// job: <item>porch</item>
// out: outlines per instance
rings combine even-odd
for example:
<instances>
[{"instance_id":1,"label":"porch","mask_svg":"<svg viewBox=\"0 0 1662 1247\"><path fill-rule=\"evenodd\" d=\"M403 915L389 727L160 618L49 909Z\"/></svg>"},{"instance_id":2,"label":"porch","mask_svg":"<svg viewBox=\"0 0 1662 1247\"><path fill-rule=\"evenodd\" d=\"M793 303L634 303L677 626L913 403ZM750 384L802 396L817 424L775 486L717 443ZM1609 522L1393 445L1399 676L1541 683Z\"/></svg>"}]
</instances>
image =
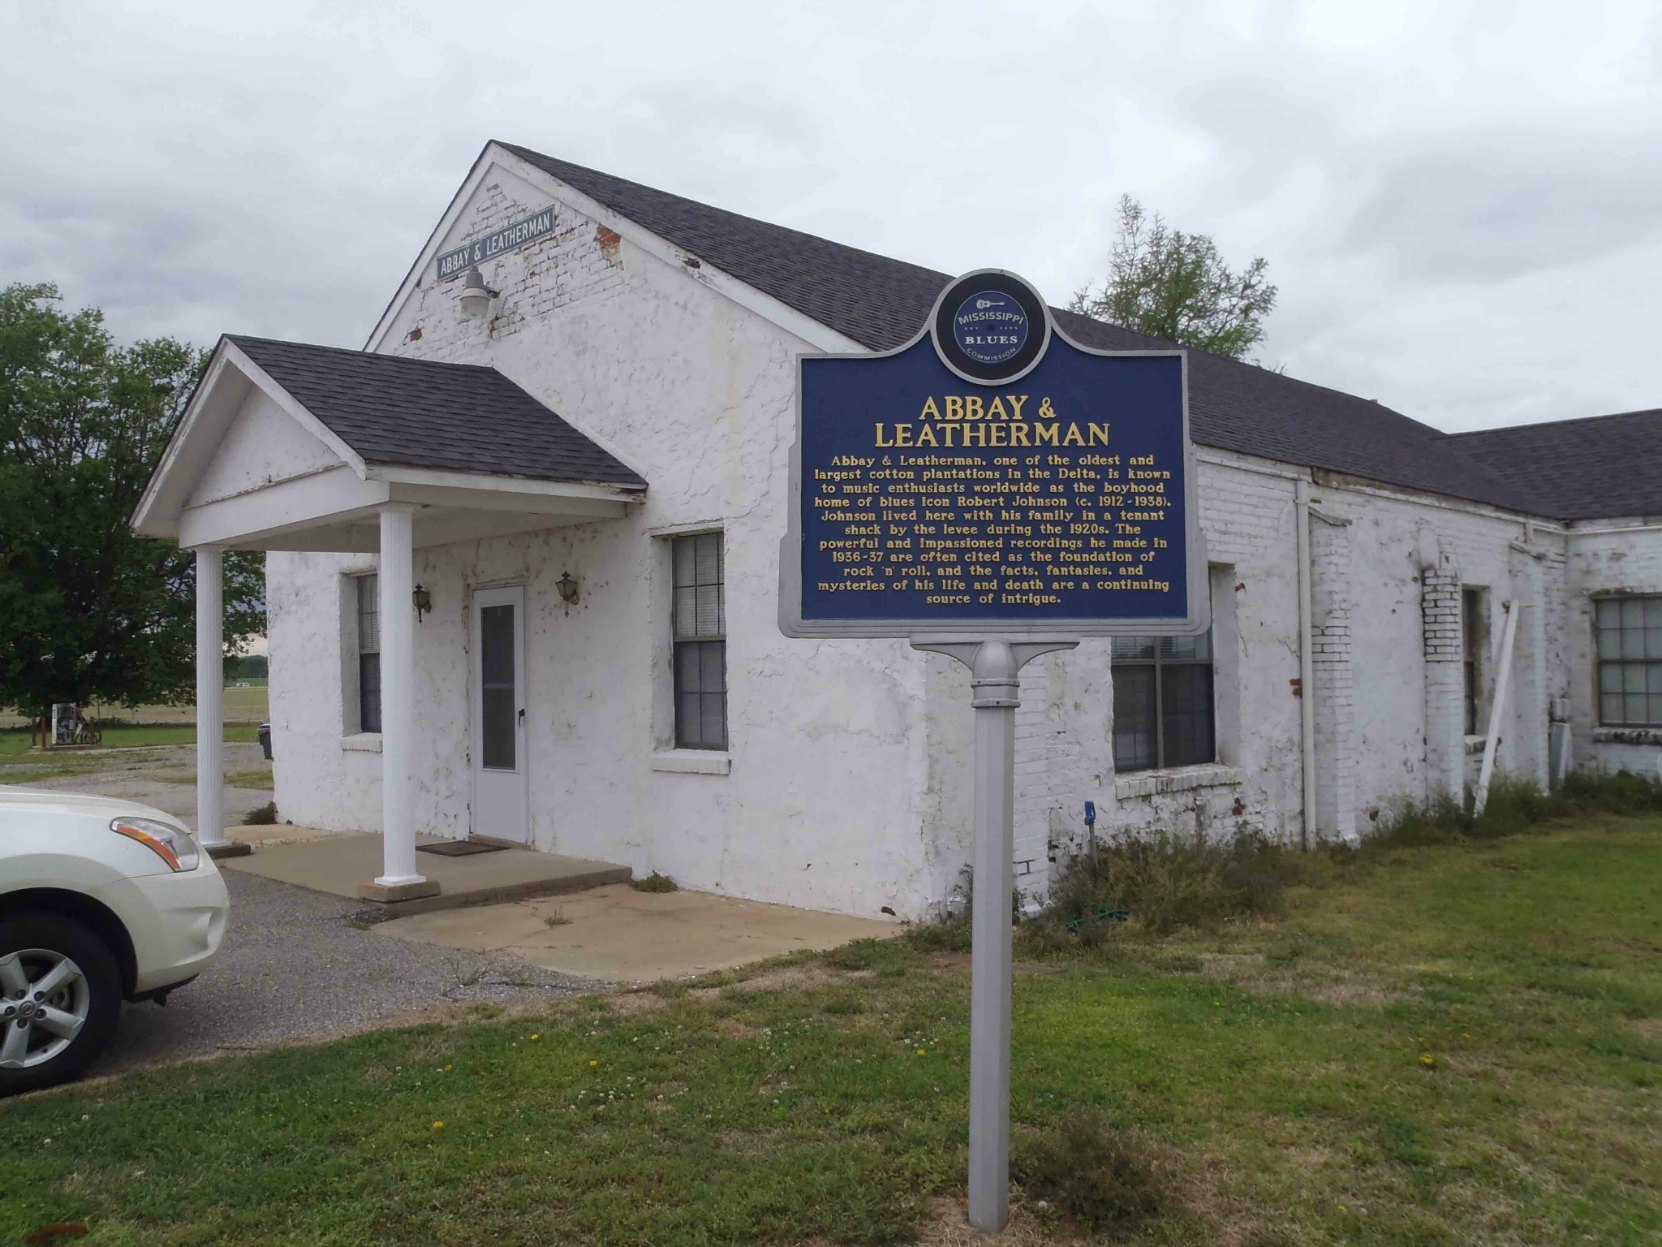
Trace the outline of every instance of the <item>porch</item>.
<instances>
[{"instance_id":1,"label":"porch","mask_svg":"<svg viewBox=\"0 0 1662 1247\"><path fill-rule=\"evenodd\" d=\"M444 856L421 851L424 847L447 843L430 836L416 836L419 869L435 893L386 903L388 917L392 917L550 896L630 881L629 867L520 848L498 848L464 856ZM372 877L383 863L382 836L372 833L311 833L305 828L283 828L289 835L282 844L265 843L256 853L226 861L228 867L325 894L349 898L360 896L360 881ZM246 843L238 828L230 832L231 843Z\"/></svg>"},{"instance_id":2,"label":"porch","mask_svg":"<svg viewBox=\"0 0 1662 1247\"><path fill-rule=\"evenodd\" d=\"M223 338L133 515L134 530L193 550L196 564L197 833L205 848L219 856L247 851L226 838L221 784L201 781L222 774L222 557L227 550L375 553L379 632L379 731L372 742L381 770L381 833L262 849L256 874L280 869L304 847L309 866L289 865L333 893L404 906L503 888L556 886L566 879L626 880L625 868L514 849L466 859L420 855L413 768L416 691L415 630L424 606L414 573L417 549L621 518L644 496L646 481L494 369L247 338ZM485 767L524 771L524 703L492 683Z\"/></svg>"}]
</instances>

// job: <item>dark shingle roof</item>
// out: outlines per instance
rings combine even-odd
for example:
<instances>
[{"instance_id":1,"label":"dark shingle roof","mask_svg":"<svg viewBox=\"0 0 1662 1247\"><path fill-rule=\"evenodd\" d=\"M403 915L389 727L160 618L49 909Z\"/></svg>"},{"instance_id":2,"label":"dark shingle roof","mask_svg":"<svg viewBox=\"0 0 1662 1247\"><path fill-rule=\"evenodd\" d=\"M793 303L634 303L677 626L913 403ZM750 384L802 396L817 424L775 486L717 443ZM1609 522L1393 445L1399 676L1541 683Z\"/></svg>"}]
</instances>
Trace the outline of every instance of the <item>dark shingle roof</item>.
<instances>
[{"instance_id":1,"label":"dark shingle roof","mask_svg":"<svg viewBox=\"0 0 1662 1247\"><path fill-rule=\"evenodd\" d=\"M1535 499L1533 510L1563 520L1609 517L1662 515L1662 409L1640 411L1448 435L1443 441L1469 460L1477 462Z\"/></svg>"},{"instance_id":2,"label":"dark shingle roof","mask_svg":"<svg viewBox=\"0 0 1662 1247\"><path fill-rule=\"evenodd\" d=\"M885 351L910 339L923 324L948 275L703 204L509 144L498 145L711 265L869 348ZM1191 433L1197 444L1524 511L1531 510L1530 496L1445 446L1441 432L1375 402L1304 382L1250 364L1190 349ZM1171 349L1172 343L1057 310L1056 322L1071 338L1099 350Z\"/></svg>"},{"instance_id":3,"label":"dark shingle roof","mask_svg":"<svg viewBox=\"0 0 1662 1247\"><path fill-rule=\"evenodd\" d=\"M483 473L550 481L645 486L645 480L524 390L490 367L431 361L235 335L227 337L368 463Z\"/></svg>"}]
</instances>

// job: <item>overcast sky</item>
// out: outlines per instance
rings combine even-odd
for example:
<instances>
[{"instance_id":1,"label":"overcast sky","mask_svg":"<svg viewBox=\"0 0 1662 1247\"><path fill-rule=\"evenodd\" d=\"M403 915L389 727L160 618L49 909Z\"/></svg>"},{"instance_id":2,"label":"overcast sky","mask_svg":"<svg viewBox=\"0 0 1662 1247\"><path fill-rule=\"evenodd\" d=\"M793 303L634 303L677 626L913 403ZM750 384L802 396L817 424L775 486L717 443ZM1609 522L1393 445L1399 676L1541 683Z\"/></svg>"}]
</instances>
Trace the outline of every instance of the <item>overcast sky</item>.
<instances>
[{"instance_id":1,"label":"overcast sky","mask_svg":"<svg viewBox=\"0 0 1662 1247\"><path fill-rule=\"evenodd\" d=\"M1449 430L1662 406L1662 10L1654 2L1202 4L725 3L287 3L0 0L0 282L54 280L72 305L102 305L120 337L172 334L206 345L228 330L359 347L485 141L497 137L687 196L950 272L995 265L1021 271L1057 302L1104 271L1117 196L1128 191L1179 228L1212 234L1234 264L1262 254L1282 294L1258 356L1298 377L1361 394Z\"/></svg>"}]
</instances>

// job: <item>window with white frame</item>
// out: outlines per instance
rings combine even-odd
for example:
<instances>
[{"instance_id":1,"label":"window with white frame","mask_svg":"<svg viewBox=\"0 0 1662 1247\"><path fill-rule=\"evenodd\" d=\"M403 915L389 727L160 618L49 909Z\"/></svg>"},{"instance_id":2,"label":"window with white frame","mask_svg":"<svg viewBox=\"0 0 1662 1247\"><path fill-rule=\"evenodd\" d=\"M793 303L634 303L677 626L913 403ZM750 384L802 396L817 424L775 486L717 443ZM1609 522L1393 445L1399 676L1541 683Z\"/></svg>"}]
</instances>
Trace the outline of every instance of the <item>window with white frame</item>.
<instances>
[{"instance_id":1,"label":"window with white frame","mask_svg":"<svg viewBox=\"0 0 1662 1247\"><path fill-rule=\"evenodd\" d=\"M1594 611L1599 723L1606 726L1662 727L1662 595L1594 599Z\"/></svg>"},{"instance_id":2,"label":"window with white frame","mask_svg":"<svg viewBox=\"0 0 1662 1247\"><path fill-rule=\"evenodd\" d=\"M673 643L675 743L678 748L716 750L728 749L725 616L722 533L714 532L676 537L672 541L673 587Z\"/></svg>"},{"instance_id":3,"label":"window with white frame","mask_svg":"<svg viewBox=\"0 0 1662 1247\"><path fill-rule=\"evenodd\" d=\"M1114 771L1118 774L1215 762L1216 758L1216 729L1213 690L1213 655L1210 631L1195 637L1124 636L1112 640L1113 728Z\"/></svg>"},{"instance_id":4,"label":"window with white frame","mask_svg":"<svg viewBox=\"0 0 1662 1247\"><path fill-rule=\"evenodd\" d=\"M370 574L355 577L358 654L358 693L359 731L367 733L381 732L381 680L380 663L378 575Z\"/></svg>"}]
</instances>

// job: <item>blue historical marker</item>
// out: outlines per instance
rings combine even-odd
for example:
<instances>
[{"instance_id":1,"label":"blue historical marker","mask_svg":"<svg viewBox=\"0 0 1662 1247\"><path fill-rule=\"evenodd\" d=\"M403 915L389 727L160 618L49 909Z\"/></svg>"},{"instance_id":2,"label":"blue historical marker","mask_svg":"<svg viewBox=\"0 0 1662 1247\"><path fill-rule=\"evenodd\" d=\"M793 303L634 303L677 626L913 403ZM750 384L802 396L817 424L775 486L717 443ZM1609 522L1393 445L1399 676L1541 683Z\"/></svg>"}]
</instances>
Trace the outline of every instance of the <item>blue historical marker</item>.
<instances>
[{"instance_id":1,"label":"blue historical marker","mask_svg":"<svg viewBox=\"0 0 1662 1247\"><path fill-rule=\"evenodd\" d=\"M1008 636L1196 633L1208 627L1204 558L1197 530L1186 406L1185 356L1181 351L1109 353L1078 346L1054 328L1042 299L1011 273L973 272L948 286L924 330L909 344L888 354L807 356L801 360L798 434L793 463L793 527L783 549L781 628L792 636L907 636L972 632Z\"/></svg>"},{"instance_id":2,"label":"blue historical marker","mask_svg":"<svg viewBox=\"0 0 1662 1247\"><path fill-rule=\"evenodd\" d=\"M909 637L915 648L946 654L970 668L975 731L971 1037L968 1210L974 1228L998 1233L1008 1221L1011 920L1015 722L1022 665L1043 654L1072 648L1086 635L1199 633L1209 625L1205 559L1198 528L1183 352L1098 352L1073 343L1055 329L1042 298L1013 274L987 269L950 283L916 339L889 354L808 356L800 362L797 439L792 454L790 529L782 545L780 625L795 637Z\"/></svg>"}]
</instances>

